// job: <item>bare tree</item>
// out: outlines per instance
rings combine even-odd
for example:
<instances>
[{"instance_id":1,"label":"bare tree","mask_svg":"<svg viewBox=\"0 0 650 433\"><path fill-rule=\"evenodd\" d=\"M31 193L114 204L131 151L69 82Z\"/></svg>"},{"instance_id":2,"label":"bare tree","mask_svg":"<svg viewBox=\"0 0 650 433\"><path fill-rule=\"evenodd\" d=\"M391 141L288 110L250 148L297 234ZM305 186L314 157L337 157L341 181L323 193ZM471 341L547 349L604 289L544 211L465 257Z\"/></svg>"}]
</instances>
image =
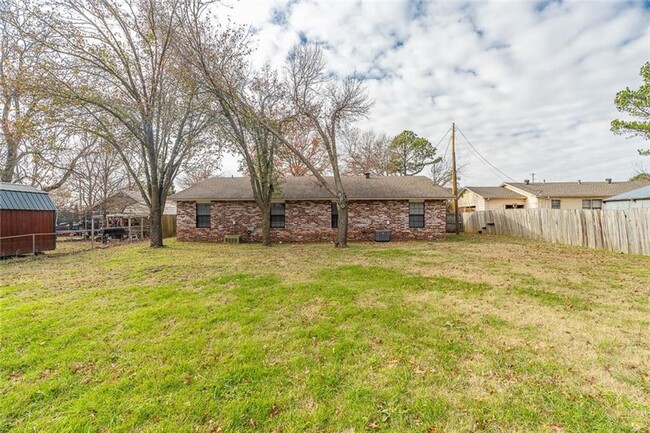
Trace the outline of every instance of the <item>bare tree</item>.
<instances>
[{"instance_id":1,"label":"bare tree","mask_svg":"<svg viewBox=\"0 0 650 433\"><path fill-rule=\"evenodd\" d=\"M102 212L106 213L105 205L109 197L130 185L130 177L128 171L114 148L107 143L101 142L94 134L86 133L81 135L83 140L93 149L79 161L69 182L68 189L76 199L77 206L84 211L98 206Z\"/></svg>"},{"instance_id":2,"label":"bare tree","mask_svg":"<svg viewBox=\"0 0 650 433\"><path fill-rule=\"evenodd\" d=\"M53 54L45 42L52 38L51 32L33 16L30 2L26 0L5 0L0 3L0 108L2 115L0 134L0 181L29 183L48 191L58 188L67 180L79 159L84 156L84 148L79 146L79 141L72 136L72 130L66 127L66 117L69 107L59 99L53 97L51 90L55 83L48 77L44 66Z\"/></svg>"},{"instance_id":3,"label":"bare tree","mask_svg":"<svg viewBox=\"0 0 650 433\"><path fill-rule=\"evenodd\" d=\"M244 171L248 174L255 202L262 214L263 245L271 246L270 218L271 202L277 183L274 161L279 138L270 131L282 131L286 116L283 102L282 87L276 75L267 66L258 74L252 74L246 60L249 51L245 43L246 35L241 28L223 35L214 27L207 12L209 4L201 0L185 0L188 7L184 16L184 41L186 48L185 62L190 65L204 89L214 102L213 117L218 120L220 133L231 149L242 158Z\"/></svg>"},{"instance_id":4,"label":"bare tree","mask_svg":"<svg viewBox=\"0 0 650 433\"><path fill-rule=\"evenodd\" d=\"M180 0L143 1L131 0L52 0L48 13L40 12L41 23L57 36L54 41L45 41L58 55L55 63L50 63L48 71L62 89L58 96L79 106L90 120L79 127L112 146L119 155L150 210L150 246L163 247L161 219L167 196L183 164L197 148L212 144L212 121L206 99L202 97L198 84L182 62L179 50L180 20L185 3ZM73 78L65 74L73 70Z\"/></svg>"},{"instance_id":5,"label":"bare tree","mask_svg":"<svg viewBox=\"0 0 650 433\"><path fill-rule=\"evenodd\" d=\"M444 156L430 166L430 177L434 183L440 186L447 187L450 185L452 178L452 164L450 156ZM457 177L459 181L465 170L466 165L457 163Z\"/></svg>"},{"instance_id":6,"label":"bare tree","mask_svg":"<svg viewBox=\"0 0 650 433\"><path fill-rule=\"evenodd\" d=\"M391 151L390 147L391 141L385 134L378 134L371 130L363 131L356 128L348 128L343 135L344 161L345 161L344 168L346 174L357 175L368 173L379 175L386 175L390 174L391 168Z\"/></svg>"},{"instance_id":7,"label":"bare tree","mask_svg":"<svg viewBox=\"0 0 650 433\"><path fill-rule=\"evenodd\" d=\"M323 174L328 171L329 159L319 137L305 122L295 119L286 126L284 135L287 141L293 144L296 150L305 158L311 162L314 167L319 173ZM304 164L303 159L297 155L285 146L280 146L276 153L277 157L275 162L277 171L282 175L289 176L305 176L312 173L308 166Z\"/></svg>"},{"instance_id":8,"label":"bare tree","mask_svg":"<svg viewBox=\"0 0 650 433\"><path fill-rule=\"evenodd\" d=\"M283 138L282 142L291 151L302 159L319 181L336 199L338 211L338 232L335 245L340 248L347 247L348 221L348 198L342 181L338 142L339 135L343 129L359 118L366 116L372 105L368 98L362 81L353 75L340 79L326 70L326 65L322 50L319 45L298 45L291 50L287 62L288 79L287 83L290 99L295 116L305 119L319 137L328 156L334 184L327 181L310 161L294 146Z\"/></svg>"}]
</instances>

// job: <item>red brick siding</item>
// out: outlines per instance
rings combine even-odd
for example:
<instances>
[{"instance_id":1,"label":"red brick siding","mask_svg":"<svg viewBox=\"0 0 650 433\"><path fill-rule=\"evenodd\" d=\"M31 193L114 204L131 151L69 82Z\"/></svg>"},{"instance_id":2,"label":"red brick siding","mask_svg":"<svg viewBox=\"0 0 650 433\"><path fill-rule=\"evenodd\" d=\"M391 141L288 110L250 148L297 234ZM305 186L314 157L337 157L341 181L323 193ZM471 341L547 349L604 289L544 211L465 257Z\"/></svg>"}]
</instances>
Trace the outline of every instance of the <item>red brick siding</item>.
<instances>
[{"instance_id":1,"label":"red brick siding","mask_svg":"<svg viewBox=\"0 0 650 433\"><path fill-rule=\"evenodd\" d=\"M391 230L391 240L442 240L445 236L446 205L443 200L430 200L425 202L425 228L409 229L409 200L391 200L389 201L350 201L349 222L349 241L373 241L375 230ZM261 213L254 202L213 202L211 213L211 228L196 228L196 202L178 202L177 230L179 240L186 241L194 240L223 242L224 235L239 234L247 241L261 241ZM337 229L331 229L331 201L286 201L285 206L285 229L271 229L273 241L296 242L313 242L334 241ZM246 232L249 227L253 229L252 237Z\"/></svg>"}]
</instances>

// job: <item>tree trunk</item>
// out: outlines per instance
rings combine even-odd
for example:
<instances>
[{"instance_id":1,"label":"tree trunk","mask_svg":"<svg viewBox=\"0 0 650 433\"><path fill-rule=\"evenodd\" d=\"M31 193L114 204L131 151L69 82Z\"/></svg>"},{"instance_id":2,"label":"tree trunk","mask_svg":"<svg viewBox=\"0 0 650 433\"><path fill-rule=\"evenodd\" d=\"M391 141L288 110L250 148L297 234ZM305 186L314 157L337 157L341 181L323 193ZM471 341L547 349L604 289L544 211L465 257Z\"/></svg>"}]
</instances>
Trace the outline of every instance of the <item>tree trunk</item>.
<instances>
[{"instance_id":1,"label":"tree trunk","mask_svg":"<svg viewBox=\"0 0 650 433\"><path fill-rule=\"evenodd\" d=\"M348 224L348 202L347 197L345 193L339 192L339 197L337 202L338 212L338 228L337 237L335 245L336 248L347 248Z\"/></svg>"},{"instance_id":2,"label":"tree trunk","mask_svg":"<svg viewBox=\"0 0 650 433\"><path fill-rule=\"evenodd\" d=\"M270 208L271 210L270 204L262 209L262 244L269 247L272 246L271 234L270 217Z\"/></svg>"},{"instance_id":3,"label":"tree trunk","mask_svg":"<svg viewBox=\"0 0 650 433\"><path fill-rule=\"evenodd\" d=\"M156 187L152 187L151 196L150 223L150 247L155 248L163 247L162 221L163 207L161 201L160 190Z\"/></svg>"}]
</instances>

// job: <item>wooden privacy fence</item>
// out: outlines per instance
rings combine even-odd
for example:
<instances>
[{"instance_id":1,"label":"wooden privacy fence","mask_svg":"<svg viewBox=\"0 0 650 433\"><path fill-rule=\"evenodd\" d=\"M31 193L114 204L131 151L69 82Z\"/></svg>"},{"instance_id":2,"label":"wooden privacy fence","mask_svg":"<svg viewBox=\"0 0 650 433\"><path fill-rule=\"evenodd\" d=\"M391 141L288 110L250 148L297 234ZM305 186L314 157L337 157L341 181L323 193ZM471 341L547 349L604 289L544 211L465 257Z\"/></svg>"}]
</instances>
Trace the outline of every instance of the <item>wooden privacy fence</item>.
<instances>
[{"instance_id":1,"label":"wooden privacy fence","mask_svg":"<svg viewBox=\"0 0 650 433\"><path fill-rule=\"evenodd\" d=\"M513 236L564 244L609 250L617 252L650 255L650 209L604 210L514 209L512 210L480 211L462 214L464 232L470 233L484 233Z\"/></svg>"},{"instance_id":2,"label":"wooden privacy fence","mask_svg":"<svg viewBox=\"0 0 650 433\"><path fill-rule=\"evenodd\" d=\"M161 220L162 226L162 230L163 238L176 237L176 225L177 215L163 215Z\"/></svg>"}]
</instances>

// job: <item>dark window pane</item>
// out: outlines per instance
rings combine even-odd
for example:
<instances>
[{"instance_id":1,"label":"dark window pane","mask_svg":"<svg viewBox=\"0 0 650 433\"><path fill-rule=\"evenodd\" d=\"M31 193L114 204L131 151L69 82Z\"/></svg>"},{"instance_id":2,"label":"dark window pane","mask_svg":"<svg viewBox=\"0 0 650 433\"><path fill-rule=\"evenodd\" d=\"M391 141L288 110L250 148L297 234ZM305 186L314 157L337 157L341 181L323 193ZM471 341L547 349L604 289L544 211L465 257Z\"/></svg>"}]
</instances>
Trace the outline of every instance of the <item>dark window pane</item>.
<instances>
[{"instance_id":1,"label":"dark window pane","mask_svg":"<svg viewBox=\"0 0 650 433\"><path fill-rule=\"evenodd\" d=\"M425 225L424 206L424 202L411 202L409 205L409 228L423 228Z\"/></svg>"},{"instance_id":2,"label":"dark window pane","mask_svg":"<svg viewBox=\"0 0 650 433\"><path fill-rule=\"evenodd\" d=\"M211 226L210 218L211 214L211 203L196 203L196 228L210 228Z\"/></svg>"},{"instance_id":3,"label":"dark window pane","mask_svg":"<svg viewBox=\"0 0 650 433\"><path fill-rule=\"evenodd\" d=\"M551 202L551 208L554 209L560 209L561 207L561 200L557 199L552 199Z\"/></svg>"},{"instance_id":4,"label":"dark window pane","mask_svg":"<svg viewBox=\"0 0 650 433\"><path fill-rule=\"evenodd\" d=\"M338 228L338 208L336 203L332 203L331 206L331 228Z\"/></svg>"},{"instance_id":5,"label":"dark window pane","mask_svg":"<svg viewBox=\"0 0 650 433\"><path fill-rule=\"evenodd\" d=\"M274 203L271 205L271 209L270 224L271 228L285 228L285 203Z\"/></svg>"}]
</instances>

